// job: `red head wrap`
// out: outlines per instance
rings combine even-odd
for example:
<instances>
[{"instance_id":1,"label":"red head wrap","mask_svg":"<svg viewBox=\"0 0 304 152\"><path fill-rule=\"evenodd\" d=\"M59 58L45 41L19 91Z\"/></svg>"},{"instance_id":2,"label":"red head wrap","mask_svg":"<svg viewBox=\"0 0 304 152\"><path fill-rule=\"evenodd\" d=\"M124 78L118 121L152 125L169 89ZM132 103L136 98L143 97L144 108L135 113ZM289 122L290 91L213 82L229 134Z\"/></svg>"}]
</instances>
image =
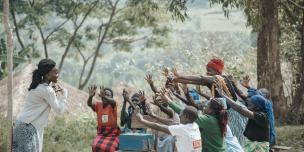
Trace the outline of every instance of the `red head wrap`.
<instances>
[{"instance_id":1,"label":"red head wrap","mask_svg":"<svg viewBox=\"0 0 304 152\"><path fill-rule=\"evenodd\" d=\"M207 67L208 67L213 69L220 73L222 73L224 69L224 61L220 59L212 59L208 62Z\"/></svg>"}]
</instances>

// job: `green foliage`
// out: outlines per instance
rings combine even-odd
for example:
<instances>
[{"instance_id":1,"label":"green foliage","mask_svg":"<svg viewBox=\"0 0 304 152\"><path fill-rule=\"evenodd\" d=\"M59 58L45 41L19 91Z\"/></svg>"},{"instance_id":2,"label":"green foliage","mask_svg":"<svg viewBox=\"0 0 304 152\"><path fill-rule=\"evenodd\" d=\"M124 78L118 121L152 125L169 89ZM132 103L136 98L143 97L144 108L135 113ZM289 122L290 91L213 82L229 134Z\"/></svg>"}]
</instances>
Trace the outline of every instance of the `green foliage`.
<instances>
[{"instance_id":1,"label":"green foliage","mask_svg":"<svg viewBox=\"0 0 304 152\"><path fill-rule=\"evenodd\" d=\"M86 152L91 151L91 145L96 134L96 128L97 126L95 117L90 117L85 114L78 114L78 118L72 117L74 118L62 117L56 117L55 120L51 121L49 125L45 128L44 133L44 138L43 151L48 152L69 152L73 151L82 152ZM7 151L7 129L6 120L4 116L0 113L0 151L3 152Z\"/></svg>"},{"instance_id":2,"label":"green foliage","mask_svg":"<svg viewBox=\"0 0 304 152\"><path fill-rule=\"evenodd\" d=\"M217 5L221 5L225 16L229 18L229 14L231 10L240 9L240 10L244 10L244 12L247 18L247 25L252 27L254 31L258 31L262 22L261 14L259 13L258 12L259 8L261 8L261 0L251 1L253 0L208 0L210 5L210 6ZM183 21L187 18L187 4L191 0L168 0L169 5L168 8L169 11L172 12L172 16L177 18Z\"/></svg>"},{"instance_id":3,"label":"green foliage","mask_svg":"<svg viewBox=\"0 0 304 152\"><path fill-rule=\"evenodd\" d=\"M21 18L18 22L18 26L21 31L27 33L35 27L41 28L45 38L48 34L52 34L47 41L48 44L57 43L63 48L66 46L69 39L72 35L71 27L77 28L74 25L80 25L81 17L90 10L93 4L94 8L85 21L83 28L76 34L76 38L73 42L75 47L80 47L88 49L92 47L86 45L86 42L91 41L95 42L99 35L99 30L103 30L107 26L105 20L109 19L112 9L113 1L110 2L105 0L101 1L85 1L87 2L79 1L51 0L49 1L40 1L33 3L24 3L24 1L19 1L15 2L15 10L17 14ZM128 0L124 4L120 3L116 8L117 12L110 26L106 41L113 45L116 50L130 50L131 48L130 43L136 40L142 31L138 30L141 28L150 28L153 32L156 27L158 30L169 31L165 26L158 26L157 22L161 19L160 14L160 9L158 4L152 0L141 1L137 0ZM64 22L65 20L69 20L65 23L67 26L63 26L55 29L57 25ZM166 32L162 33L153 33L155 37L157 35L166 36ZM145 36L141 39L149 39L149 36ZM159 46L161 45L158 41L155 45ZM93 24L89 23L92 21L96 22ZM148 40L150 45L152 40ZM72 24L72 26L68 26L68 25ZM155 39L153 36L151 39Z\"/></svg>"},{"instance_id":4,"label":"green foliage","mask_svg":"<svg viewBox=\"0 0 304 152\"><path fill-rule=\"evenodd\" d=\"M256 60L255 47L251 46L256 36L253 34L238 32L233 33L227 32L204 32L195 30L194 32L179 32L184 35L178 34L176 41L171 42L176 45L168 50L163 50L147 49L143 51L138 50L127 53L121 52L114 52L106 56L104 60L98 63L95 72L96 74L92 76L92 80L89 84L95 83L114 87L123 84L129 85L133 87L149 90L149 87L144 79L146 73L150 73L153 75L155 82L158 86L163 86L164 80L163 76L160 74L163 67L177 67L179 72L187 75L194 74L204 75L206 73L205 66L209 60L215 55L225 60L225 70L226 74L231 74L235 76L237 80L246 74L250 75L253 81L255 80L256 66L255 64ZM79 75L79 68L78 63L74 63L72 64L67 64L67 70L61 74L61 78L70 83L76 85L77 80L75 80L74 75ZM116 92L121 92L121 90L113 90ZM196 46L192 45L192 43L198 45Z\"/></svg>"},{"instance_id":5,"label":"green foliage","mask_svg":"<svg viewBox=\"0 0 304 152\"><path fill-rule=\"evenodd\" d=\"M214 32L202 32L200 38L190 38L191 33L185 35L183 39L189 38L187 39L193 43L200 43L200 47L196 48L189 46L184 46L180 52L181 55L186 57L183 61L190 61L186 64L182 63L178 65L184 67L180 70L189 73L199 73L203 74L206 73L205 66L211 58L215 57L219 57L225 61L225 74L229 75L233 75L238 81L245 75L249 75L253 78L255 78L256 69L256 65L249 63L255 63L256 61L255 48L251 46L252 40L249 34L243 33ZM198 39L197 42L192 39Z\"/></svg>"},{"instance_id":6,"label":"green foliage","mask_svg":"<svg viewBox=\"0 0 304 152\"><path fill-rule=\"evenodd\" d=\"M0 39L0 80L1 80L5 77L7 76L7 53L6 44L4 39ZM18 54L13 54L13 61L14 67L15 67L22 63L26 62L26 56L27 58L28 51L23 51Z\"/></svg>"},{"instance_id":7,"label":"green foliage","mask_svg":"<svg viewBox=\"0 0 304 152\"><path fill-rule=\"evenodd\" d=\"M91 145L96 134L96 126L97 128L96 120L93 118L88 118L80 114L78 118L72 118L68 119L63 117L58 117L48 125L49 126L45 129L44 140L44 148L43 146L44 151L49 152L69 152L71 151L86 152L91 150Z\"/></svg>"},{"instance_id":8,"label":"green foliage","mask_svg":"<svg viewBox=\"0 0 304 152\"><path fill-rule=\"evenodd\" d=\"M169 11L173 13L172 16L174 18L180 19L182 21L186 21L184 20L188 17L187 13L187 9L186 5L188 1L189 0L168 0L168 5L167 3L168 7L167 5Z\"/></svg>"},{"instance_id":9,"label":"green foliage","mask_svg":"<svg viewBox=\"0 0 304 152\"><path fill-rule=\"evenodd\" d=\"M7 151L7 131L8 127L6 117L5 119L4 115L0 114L0 151L4 152Z\"/></svg>"},{"instance_id":10,"label":"green foliage","mask_svg":"<svg viewBox=\"0 0 304 152\"><path fill-rule=\"evenodd\" d=\"M22 44L27 48L34 50L44 48L45 56L49 53L51 58L60 58L60 70L63 64L66 65L66 57L71 60L81 61L82 58L84 74L77 78L84 81L75 80L79 83L78 87L86 84L88 79L90 79L92 70L95 65L95 57L99 58L103 56L102 52L119 51L125 51L130 52L136 43L137 47L140 43L141 48L148 47L159 47L166 46L166 38L169 32L168 26L164 23L166 16L164 12L164 8L159 4L153 0L129 0L125 1L115 0L102 0L82 1L49 0L45 1L31 1L24 3L26 1L16 1L12 10L16 17L17 26L19 30L18 39L19 45L15 48L20 52ZM84 64L94 59L92 64ZM32 45L38 42L40 45ZM161 25L160 21L164 22ZM39 50L40 54L43 51Z\"/></svg>"},{"instance_id":11,"label":"green foliage","mask_svg":"<svg viewBox=\"0 0 304 152\"><path fill-rule=\"evenodd\" d=\"M300 47L303 46L301 39L303 39L303 24L304 24L303 20L304 16L303 11L303 1L297 0L290 0L284 1L276 2L276 6L279 14L271 14L276 17L278 15L279 27L279 38L281 58L281 64L284 68L282 73L284 80L284 90L285 94L288 98L288 105L291 105L292 103L296 103L304 105L303 101L295 102L303 93L301 90L300 83L303 76L301 67L303 66L302 62L304 57L300 52L304 52L303 48ZM252 27L253 32L260 32L262 25L269 21L264 20L265 16L272 15L267 13L266 6L268 6L267 1L263 0L254 0L256 1L248 0L209 0L210 6L215 5L221 5L225 16L229 18L229 12L235 9L239 9L243 10L247 18L247 25ZM175 5L183 7L183 10L186 10L187 5L181 5L173 4ZM296 91L300 95L296 97ZM177 14L171 10L175 16ZM187 0L183 1L183 2L187 3ZM176 0L178 2L182 1Z\"/></svg>"}]
</instances>

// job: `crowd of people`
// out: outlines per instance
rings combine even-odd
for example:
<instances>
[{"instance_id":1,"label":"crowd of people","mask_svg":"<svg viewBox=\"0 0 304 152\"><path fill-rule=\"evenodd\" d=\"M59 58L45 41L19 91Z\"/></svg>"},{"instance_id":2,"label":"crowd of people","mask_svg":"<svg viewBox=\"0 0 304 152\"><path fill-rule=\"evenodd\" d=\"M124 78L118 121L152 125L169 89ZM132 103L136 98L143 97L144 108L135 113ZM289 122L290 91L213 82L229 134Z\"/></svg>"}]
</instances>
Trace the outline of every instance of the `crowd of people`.
<instances>
[{"instance_id":1,"label":"crowd of people","mask_svg":"<svg viewBox=\"0 0 304 152\"><path fill-rule=\"evenodd\" d=\"M134 118L146 127L161 132L158 136L158 141L156 147L156 151L161 152L238 152L269 152L275 143L276 137L272 102L269 98L269 92L264 88L257 89L251 86L249 77L246 75L240 83L243 87L247 89L247 93L243 93L234 79L232 75L227 76L223 74L224 68L224 63L221 59L215 58L210 60L206 66L207 74L198 76L181 74L173 67L170 71L167 67L163 69L163 74L166 79L163 86L159 87L155 87L152 75L148 74L145 79L150 86L152 91L148 98L145 92L140 90L136 92L130 97L128 90L122 90L123 103L120 118L120 125L117 124L117 103L114 99L114 92L109 88L100 87L100 91L98 95L99 100L94 100L97 90L97 86L93 85L88 88L89 93L89 97L87 101L88 106L97 114L97 134L92 144L92 151L97 152L113 152L119 149L119 135L125 133L145 133L150 132L145 128L133 128L132 123ZM58 70L55 62L50 59L42 59L38 65L38 69L34 71L32 82L29 89L29 95L23 109L17 118L13 136L13 151L18 152L42 152L43 130L47 123L50 110L53 109L58 113L62 113L66 107L67 92L65 89L53 87L51 84L57 82L58 76ZM211 90L207 93L200 90L204 86ZM148 116L152 119L147 119L143 116Z\"/></svg>"}]
</instances>

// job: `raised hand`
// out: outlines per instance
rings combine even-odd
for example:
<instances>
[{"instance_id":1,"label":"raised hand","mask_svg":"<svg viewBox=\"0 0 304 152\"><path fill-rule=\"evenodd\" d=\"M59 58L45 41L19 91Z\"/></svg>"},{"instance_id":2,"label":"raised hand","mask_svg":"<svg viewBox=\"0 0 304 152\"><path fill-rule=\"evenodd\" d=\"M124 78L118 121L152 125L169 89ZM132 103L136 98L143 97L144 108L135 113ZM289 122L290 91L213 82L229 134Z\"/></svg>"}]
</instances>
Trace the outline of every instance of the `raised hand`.
<instances>
[{"instance_id":1,"label":"raised hand","mask_svg":"<svg viewBox=\"0 0 304 152\"><path fill-rule=\"evenodd\" d=\"M236 85L236 81L234 77L232 75L228 75L228 79L235 85Z\"/></svg>"},{"instance_id":2,"label":"raised hand","mask_svg":"<svg viewBox=\"0 0 304 152\"><path fill-rule=\"evenodd\" d=\"M201 85L196 85L196 90L200 93L202 93L203 92L200 86Z\"/></svg>"},{"instance_id":3,"label":"raised hand","mask_svg":"<svg viewBox=\"0 0 304 152\"><path fill-rule=\"evenodd\" d=\"M140 102L145 102L146 101L145 92L140 90L139 93L139 98Z\"/></svg>"},{"instance_id":4,"label":"raised hand","mask_svg":"<svg viewBox=\"0 0 304 152\"><path fill-rule=\"evenodd\" d=\"M105 97L105 90L104 86L100 86L100 91L99 96L101 97Z\"/></svg>"},{"instance_id":5,"label":"raised hand","mask_svg":"<svg viewBox=\"0 0 304 152\"><path fill-rule=\"evenodd\" d=\"M187 84L183 83L181 86L182 89L184 93L188 93L189 89L188 91L188 87Z\"/></svg>"},{"instance_id":6,"label":"raised hand","mask_svg":"<svg viewBox=\"0 0 304 152\"><path fill-rule=\"evenodd\" d=\"M167 88L173 87L174 85L172 81L174 79L171 77L167 77L166 83L165 86Z\"/></svg>"},{"instance_id":7,"label":"raised hand","mask_svg":"<svg viewBox=\"0 0 304 152\"><path fill-rule=\"evenodd\" d=\"M161 97L163 102L169 103L172 102L173 98L172 92L164 88L162 88L162 90L160 94Z\"/></svg>"},{"instance_id":8,"label":"raised hand","mask_svg":"<svg viewBox=\"0 0 304 152\"><path fill-rule=\"evenodd\" d=\"M249 81L250 83L250 78L247 74L244 78L243 76L243 80L241 81L241 85L246 88L250 88Z\"/></svg>"},{"instance_id":9,"label":"raised hand","mask_svg":"<svg viewBox=\"0 0 304 152\"><path fill-rule=\"evenodd\" d=\"M165 66L162 70L162 75L166 77L170 76L169 75L169 69L166 67Z\"/></svg>"},{"instance_id":10,"label":"raised hand","mask_svg":"<svg viewBox=\"0 0 304 152\"><path fill-rule=\"evenodd\" d=\"M153 84L154 83L152 79L152 75L151 74L147 74L145 78L145 79L149 84Z\"/></svg>"},{"instance_id":11,"label":"raised hand","mask_svg":"<svg viewBox=\"0 0 304 152\"><path fill-rule=\"evenodd\" d=\"M89 97L94 97L96 93L97 86L95 85L90 85L92 86L88 87L89 93Z\"/></svg>"},{"instance_id":12,"label":"raised hand","mask_svg":"<svg viewBox=\"0 0 304 152\"><path fill-rule=\"evenodd\" d=\"M172 70L171 70L175 78L179 78L180 76L178 73L176 68L172 68Z\"/></svg>"},{"instance_id":13,"label":"raised hand","mask_svg":"<svg viewBox=\"0 0 304 152\"><path fill-rule=\"evenodd\" d=\"M66 89L62 89L61 93L62 91L63 94L63 96L66 100L68 97L68 90Z\"/></svg>"},{"instance_id":14,"label":"raised hand","mask_svg":"<svg viewBox=\"0 0 304 152\"><path fill-rule=\"evenodd\" d=\"M129 93L125 90L127 89L123 89L123 95L122 93L124 100L125 101L129 101L130 97L129 99Z\"/></svg>"},{"instance_id":15,"label":"raised hand","mask_svg":"<svg viewBox=\"0 0 304 152\"><path fill-rule=\"evenodd\" d=\"M157 106L161 106L159 105L163 104L161 100L163 100L159 97L161 97L159 92L158 95L157 93L154 97L153 95L153 100L152 104L156 105Z\"/></svg>"},{"instance_id":16,"label":"raised hand","mask_svg":"<svg viewBox=\"0 0 304 152\"><path fill-rule=\"evenodd\" d=\"M136 112L136 118L140 121L144 120L143 119L143 117L141 113L140 112Z\"/></svg>"},{"instance_id":17,"label":"raised hand","mask_svg":"<svg viewBox=\"0 0 304 152\"><path fill-rule=\"evenodd\" d=\"M58 83L52 83L52 87L56 93L58 92L62 92L63 90Z\"/></svg>"}]
</instances>

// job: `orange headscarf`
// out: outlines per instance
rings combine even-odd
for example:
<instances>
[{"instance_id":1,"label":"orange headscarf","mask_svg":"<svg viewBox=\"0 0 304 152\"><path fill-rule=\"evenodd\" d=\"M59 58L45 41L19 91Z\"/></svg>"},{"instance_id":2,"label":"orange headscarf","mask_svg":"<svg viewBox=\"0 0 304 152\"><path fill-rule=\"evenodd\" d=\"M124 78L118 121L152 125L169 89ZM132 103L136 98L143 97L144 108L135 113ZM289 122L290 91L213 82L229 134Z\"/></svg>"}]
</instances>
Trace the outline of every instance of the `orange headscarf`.
<instances>
[{"instance_id":1,"label":"orange headscarf","mask_svg":"<svg viewBox=\"0 0 304 152\"><path fill-rule=\"evenodd\" d=\"M208 62L207 67L211 68L215 70L220 73L222 73L224 69L224 61L220 59L216 58L212 59Z\"/></svg>"}]
</instances>

